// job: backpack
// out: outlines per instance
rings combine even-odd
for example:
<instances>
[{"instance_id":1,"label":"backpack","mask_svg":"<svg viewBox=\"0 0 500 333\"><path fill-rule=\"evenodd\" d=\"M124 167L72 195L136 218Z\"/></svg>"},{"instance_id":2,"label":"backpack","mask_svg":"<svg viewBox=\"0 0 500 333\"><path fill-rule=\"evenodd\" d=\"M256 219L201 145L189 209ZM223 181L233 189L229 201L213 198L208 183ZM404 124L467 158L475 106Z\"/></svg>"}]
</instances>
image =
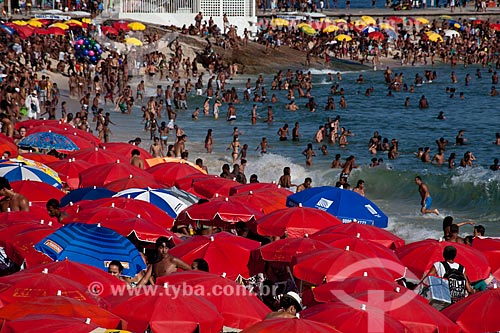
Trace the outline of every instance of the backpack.
<instances>
[{"instance_id":1,"label":"backpack","mask_svg":"<svg viewBox=\"0 0 500 333\"><path fill-rule=\"evenodd\" d=\"M466 279L464 273L464 267L460 263L458 269L451 268L449 264L445 261L441 263L445 269L445 273L442 277L448 280L449 287L451 298L452 304L466 297Z\"/></svg>"}]
</instances>

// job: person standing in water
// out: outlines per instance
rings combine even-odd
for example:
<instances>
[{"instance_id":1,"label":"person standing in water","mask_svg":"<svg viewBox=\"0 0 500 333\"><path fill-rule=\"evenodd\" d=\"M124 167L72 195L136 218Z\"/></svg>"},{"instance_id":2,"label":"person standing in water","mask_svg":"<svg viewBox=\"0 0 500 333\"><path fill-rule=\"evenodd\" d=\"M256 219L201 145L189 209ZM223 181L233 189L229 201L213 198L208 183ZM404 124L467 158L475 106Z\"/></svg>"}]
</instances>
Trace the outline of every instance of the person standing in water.
<instances>
[{"instance_id":1,"label":"person standing in water","mask_svg":"<svg viewBox=\"0 0 500 333\"><path fill-rule=\"evenodd\" d=\"M430 208L432 204L432 198L429 191L427 186L422 180L420 176L416 176L415 179L415 183L419 186L418 190L420 194L421 198L421 210L422 214L435 213L433 214L439 215L439 211L436 209L430 209Z\"/></svg>"}]
</instances>

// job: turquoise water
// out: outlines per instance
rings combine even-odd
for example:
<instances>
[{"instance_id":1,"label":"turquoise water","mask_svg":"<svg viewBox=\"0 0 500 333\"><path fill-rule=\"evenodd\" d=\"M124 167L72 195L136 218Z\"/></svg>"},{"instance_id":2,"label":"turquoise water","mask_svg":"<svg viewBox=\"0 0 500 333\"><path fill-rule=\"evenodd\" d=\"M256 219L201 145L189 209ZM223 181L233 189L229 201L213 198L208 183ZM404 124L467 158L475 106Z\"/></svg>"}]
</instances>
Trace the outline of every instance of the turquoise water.
<instances>
[{"instance_id":1,"label":"turquoise water","mask_svg":"<svg viewBox=\"0 0 500 333\"><path fill-rule=\"evenodd\" d=\"M288 102L285 91L270 91L272 76L266 74L264 83L269 97L275 92L279 100L273 107L275 120L273 124L263 123L269 103L257 103L260 117L256 125L251 124L250 112L254 102L243 102L237 105L237 120L232 122L225 121L226 105L222 106L220 119L201 115L198 121L192 120L191 113L197 105L201 110L204 98L193 95L189 101L189 111L180 111L176 123L187 132L191 160L201 156L209 168L210 173L219 174L222 164L231 162L230 151L225 150L230 143L233 126L237 126L242 134L239 142L249 145L246 175L256 173L261 181L277 181L285 166L291 166L293 183L300 184L308 176L313 179L313 186L334 185L341 170L329 168L334 155L340 153L343 160L353 154L359 167L351 175L349 182L353 188L359 178L365 180L367 196L383 209L390 219L389 229L408 240L415 240L427 237L440 237L443 216L453 215L456 221L473 220L485 226L488 235L500 235L500 192L499 185L500 173L488 170L494 158L500 156L500 147L493 144L496 132L500 132L500 120L499 97L489 97L492 74L481 68L482 78L477 80L475 73L478 66L454 68L459 83L453 85L450 78L452 69L448 66L434 68L439 76L436 81L415 88L415 93L394 92L394 97L387 97L388 90L383 77L383 70L362 72L366 82L360 85L355 82L361 72L344 72L339 85L346 90L347 109L338 108L339 96L334 96L337 109L333 111L324 111L331 84L328 80L327 71L311 71L314 75L312 94L319 106L314 114L305 109L306 98L295 98L300 108L298 112L290 112L283 107ZM328 145L329 155L323 156L319 150L320 144L313 143L317 155L312 167L306 167L305 158L301 153L312 139L319 126L324 124L328 117L341 116L341 125L354 133L347 147L341 148L337 145ZM437 151L436 140L442 137L448 139L449 143L445 153L446 160L452 151L457 154L456 165L466 151L472 151L476 159L474 168L449 170L447 166L426 165L414 156L418 147L430 146L432 157ZM387 152L378 152L375 157L384 159L384 165L376 168L368 168L372 155L368 151L368 141L376 129L383 138L398 139L400 155L396 160L388 161ZM433 207L440 210L442 216L420 215L420 199L413 179L419 174L428 185L433 199ZM301 142L280 142L276 133L287 122L291 129L296 121L300 121ZM394 69L394 73L404 73L404 83L411 85L416 74L424 75L425 67ZM204 153L203 143L208 127L213 129L214 151L211 155ZM251 76L241 75L228 83L237 88L239 99L243 99L244 82ZM270 145L269 154L262 156L255 151L262 137L267 137ZM459 129L464 129L467 145L454 147L455 137ZM424 110L417 108L421 94L427 97L430 107ZM445 91L446 87L456 87L456 97L451 99ZM462 227L461 234L472 234L472 226ZM370 85L375 89L369 98L363 94ZM469 86L465 86L465 76L468 72L473 79ZM440 111L444 111L447 120L435 119ZM410 108L404 108L405 97L410 97ZM458 99L458 92L464 92L465 100ZM135 117L140 118L140 110L134 109Z\"/></svg>"}]
</instances>

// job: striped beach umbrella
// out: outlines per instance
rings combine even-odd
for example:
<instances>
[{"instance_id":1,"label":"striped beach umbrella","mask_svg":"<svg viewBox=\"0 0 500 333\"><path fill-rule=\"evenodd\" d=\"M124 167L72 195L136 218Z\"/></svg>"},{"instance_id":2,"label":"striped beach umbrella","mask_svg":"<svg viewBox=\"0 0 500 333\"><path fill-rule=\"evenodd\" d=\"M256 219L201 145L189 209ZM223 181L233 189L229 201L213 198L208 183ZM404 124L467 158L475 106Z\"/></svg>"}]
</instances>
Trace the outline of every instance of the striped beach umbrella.
<instances>
[{"instance_id":1,"label":"striped beach umbrella","mask_svg":"<svg viewBox=\"0 0 500 333\"><path fill-rule=\"evenodd\" d=\"M188 199L187 195L181 196L174 192L168 189L135 188L131 188L117 193L114 197L121 197L132 198L148 202L158 207L174 218L183 210L194 203Z\"/></svg>"},{"instance_id":2,"label":"striped beach umbrella","mask_svg":"<svg viewBox=\"0 0 500 333\"><path fill-rule=\"evenodd\" d=\"M11 182L21 180L29 180L47 183L48 184L60 189L62 188L61 181L57 176L57 178L38 168L33 166L24 165L21 163L4 163L0 165L0 175L6 178Z\"/></svg>"},{"instance_id":3,"label":"striped beach umbrella","mask_svg":"<svg viewBox=\"0 0 500 333\"><path fill-rule=\"evenodd\" d=\"M99 268L106 271L109 264L112 260L117 260L121 262L124 268L123 274L127 276L134 276L141 271L146 268L144 261L135 246L126 238L114 231L110 229L102 227L98 224L92 224L72 223L62 227L35 245L35 249L47 255L55 261L67 259Z\"/></svg>"}]
</instances>

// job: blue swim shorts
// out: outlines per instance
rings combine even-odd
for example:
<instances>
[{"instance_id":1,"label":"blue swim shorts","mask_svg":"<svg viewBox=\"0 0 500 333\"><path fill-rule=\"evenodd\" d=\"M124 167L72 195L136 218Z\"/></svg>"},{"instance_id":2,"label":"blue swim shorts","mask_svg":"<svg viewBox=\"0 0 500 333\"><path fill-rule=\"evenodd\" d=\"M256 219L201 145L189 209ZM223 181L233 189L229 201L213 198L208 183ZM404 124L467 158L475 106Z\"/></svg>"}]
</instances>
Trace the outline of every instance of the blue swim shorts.
<instances>
[{"instance_id":1,"label":"blue swim shorts","mask_svg":"<svg viewBox=\"0 0 500 333\"><path fill-rule=\"evenodd\" d=\"M424 204L425 209L430 209L430 208L432 204L432 199L430 196L426 198Z\"/></svg>"}]
</instances>

